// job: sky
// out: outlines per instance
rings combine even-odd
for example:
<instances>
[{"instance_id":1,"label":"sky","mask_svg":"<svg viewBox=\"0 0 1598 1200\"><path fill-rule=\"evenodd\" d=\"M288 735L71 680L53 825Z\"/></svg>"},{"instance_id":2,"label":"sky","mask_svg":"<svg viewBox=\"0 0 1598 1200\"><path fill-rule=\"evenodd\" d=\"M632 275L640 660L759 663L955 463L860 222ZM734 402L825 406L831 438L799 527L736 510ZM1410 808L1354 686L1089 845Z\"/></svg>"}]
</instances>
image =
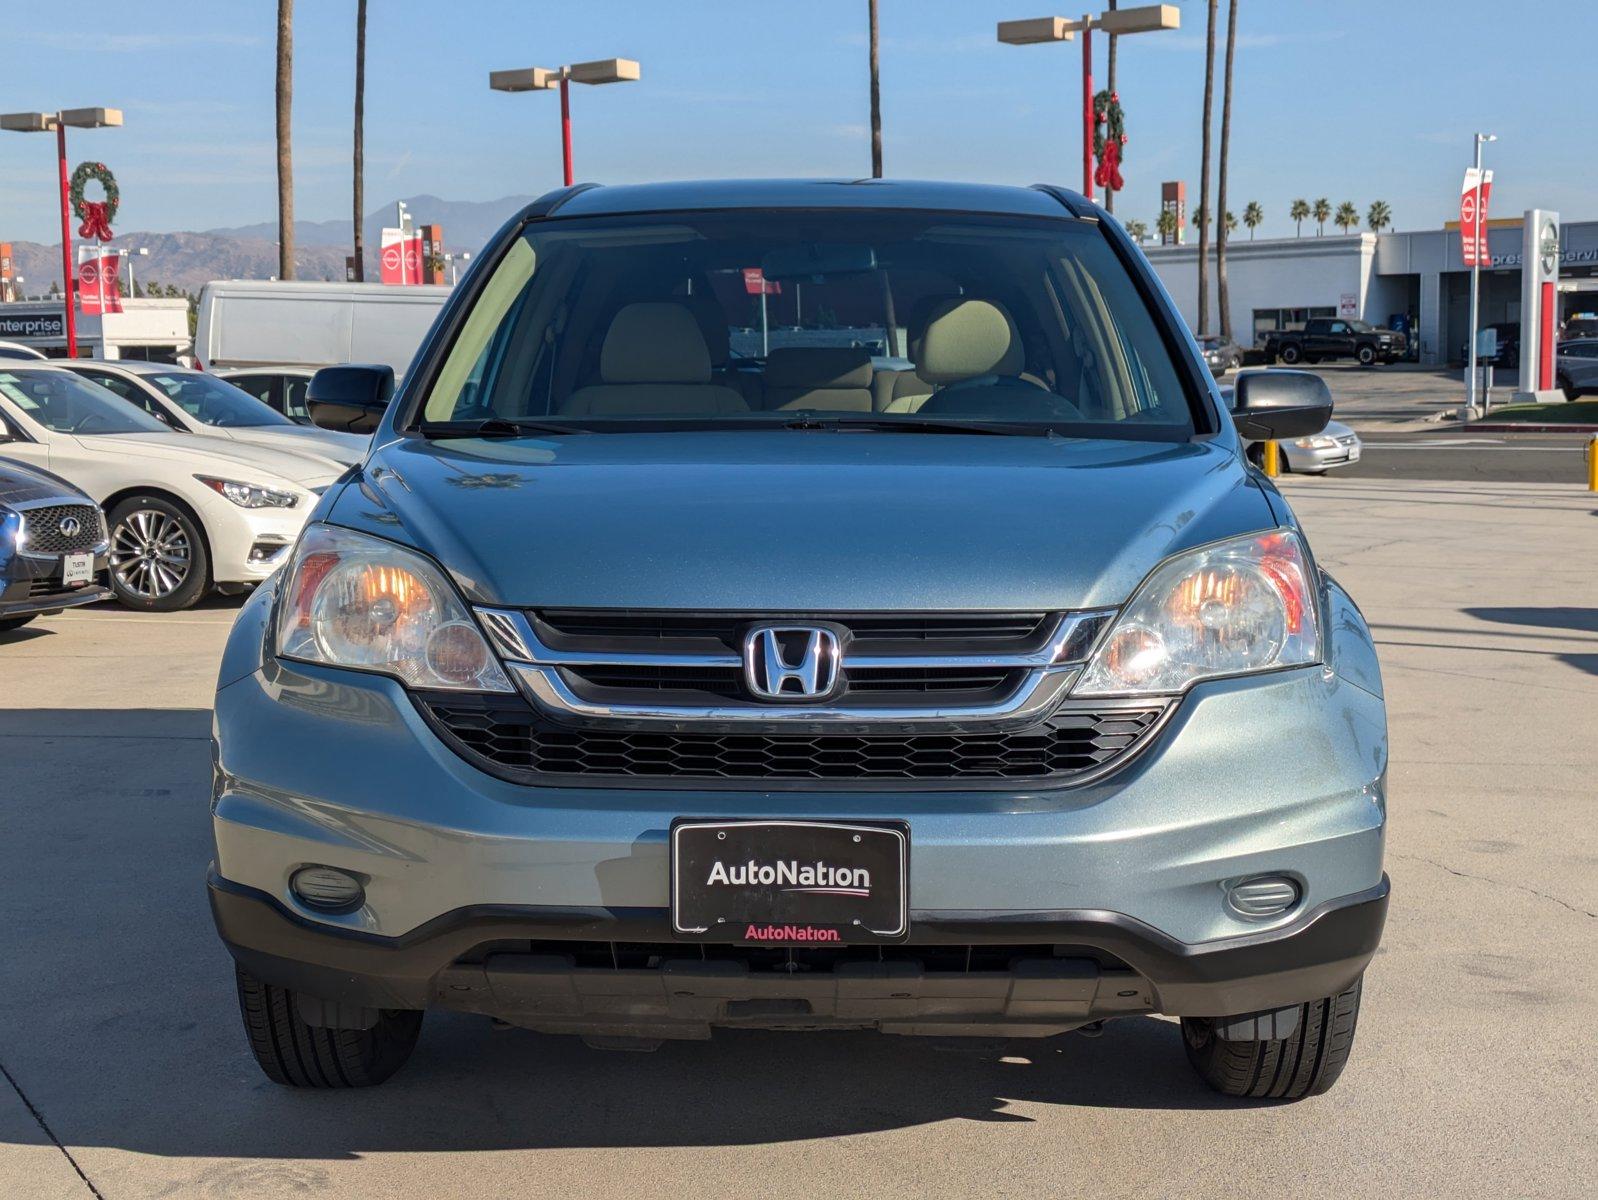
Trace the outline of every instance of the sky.
<instances>
[{"instance_id":1,"label":"sky","mask_svg":"<svg viewBox=\"0 0 1598 1200\"><path fill-rule=\"evenodd\" d=\"M553 93L499 94L486 87L489 70L622 56L642 62L639 83L572 89L576 177L613 182L732 176L859 176L870 172L865 0L571 0L565 3L501 0L369 0L365 187L368 212L393 198L428 193L462 201L541 192L559 184L558 101ZM1598 7L1587 0L1394 0L1382 5L1334 5L1306 0L1240 0L1229 208L1258 200L1267 216L1258 236L1291 236L1293 198L1389 202L1397 229L1435 228L1454 215L1474 130L1493 132L1494 214L1549 206L1569 219L1598 218L1598 162L1578 86L1558 78L1563 45L1579 71L1598 39ZM8 5L0 112L102 105L124 109L125 128L69 132L69 159L105 161L122 188L119 231L197 230L272 219L275 209L273 80L276 0L77 0L65 30L51 5ZM996 20L1048 13L1041 0L881 0L881 76L886 175L1017 183L1080 183L1080 51L1078 45L1002 46L994 38ZM1128 135L1118 216L1154 222L1162 179L1186 179L1191 207L1198 204L1206 4L1184 0L1181 29L1121 39L1118 84ZM297 217L316 221L349 216L355 0L298 0L293 132ZM0 240L59 240L53 145L47 137L0 134ZM1105 73L1101 38L1095 75Z\"/></svg>"}]
</instances>

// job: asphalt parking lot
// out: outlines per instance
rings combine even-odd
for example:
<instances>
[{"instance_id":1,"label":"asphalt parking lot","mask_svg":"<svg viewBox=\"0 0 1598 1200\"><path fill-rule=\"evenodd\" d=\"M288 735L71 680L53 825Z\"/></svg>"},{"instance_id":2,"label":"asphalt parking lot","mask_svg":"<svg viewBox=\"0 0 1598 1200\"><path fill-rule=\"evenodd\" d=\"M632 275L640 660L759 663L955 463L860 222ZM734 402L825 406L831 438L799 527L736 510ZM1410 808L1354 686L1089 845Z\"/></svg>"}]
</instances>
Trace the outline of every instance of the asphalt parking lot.
<instances>
[{"instance_id":1,"label":"asphalt parking lot","mask_svg":"<svg viewBox=\"0 0 1598 1200\"><path fill-rule=\"evenodd\" d=\"M418 1053L390 1084L368 1093L297 1094L268 1084L249 1059L234 1007L230 967L205 910L209 707L215 664L237 602L218 602L179 616L140 616L110 606L54 617L0 640L0 876L9 916L0 933L0 1197L606 1196L724 1195L1587 1196L1598 1167L1598 1073L1592 1065L1598 998L1598 825L1592 811L1598 724L1598 502L1575 485L1333 478L1284 482L1322 558L1362 603L1382 643L1393 736L1389 868L1395 889L1385 943L1369 974L1357 1049L1331 1094L1291 1106L1227 1102L1206 1091L1185 1065L1174 1023L1144 1018L1109 1024L1101 1037L948 1046L869 1035L727 1034L642 1055L590 1050L576 1040L493 1030L484 1019L430 1016Z\"/></svg>"}]
</instances>

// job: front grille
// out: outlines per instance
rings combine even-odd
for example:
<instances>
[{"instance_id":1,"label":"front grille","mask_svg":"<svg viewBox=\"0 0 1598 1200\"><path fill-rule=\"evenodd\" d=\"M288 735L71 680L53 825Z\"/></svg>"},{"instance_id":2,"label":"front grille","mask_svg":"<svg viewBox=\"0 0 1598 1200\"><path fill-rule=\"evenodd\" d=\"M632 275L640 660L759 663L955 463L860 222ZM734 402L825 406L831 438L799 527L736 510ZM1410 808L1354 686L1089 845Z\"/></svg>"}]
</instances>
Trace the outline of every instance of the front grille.
<instances>
[{"instance_id":1,"label":"front grille","mask_svg":"<svg viewBox=\"0 0 1598 1200\"><path fill-rule=\"evenodd\" d=\"M686 612L661 610L545 609L536 614L541 624L558 635L570 638L678 639L683 638L710 638L736 650L744 629L756 618L748 614L717 612ZM1022 641L1034 637L1048 618L1048 613L892 613L884 614L828 615L826 619L846 626L857 640L927 642L973 641Z\"/></svg>"},{"instance_id":2,"label":"front grille","mask_svg":"<svg viewBox=\"0 0 1598 1200\"><path fill-rule=\"evenodd\" d=\"M832 782L913 780L952 781L1066 780L1102 769L1133 750L1154 729L1163 710L1160 706L1057 711L1040 724L1012 731L871 735L666 732L567 727L553 724L520 699L432 693L418 699L435 724L464 756L528 782L554 776L649 780L806 781Z\"/></svg>"},{"instance_id":3,"label":"front grille","mask_svg":"<svg viewBox=\"0 0 1598 1200\"><path fill-rule=\"evenodd\" d=\"M23 510L23 529L26 536L25 551L30 554L49 555L90 552L106 539L99 507L91 504L62 504ZM67 518L76 519L79 527L76 533L69 535L61 532L60 523Z\"/></svg>"},{"instance_id":4,"label":"front grille","mask_svg":"<svg viewBox=\"0 0 1598 1200\"><path fill-rule=\"evenodd\" d=\"M506 952L565 958L578 969L651 970L669 962L687 960L741 963L752 973L808 971L830 972L847 963L913 963L929 974L955 974L1008 971L1016 961L1065 958L1093 961L1103 970L1127 970L1125 961L1100 948L1066 944L942 943L849 944L808 947L773 947L712 943L542 940L492 942L464 955L457 963L479 963Z\"/></svg>"}]
</instances>

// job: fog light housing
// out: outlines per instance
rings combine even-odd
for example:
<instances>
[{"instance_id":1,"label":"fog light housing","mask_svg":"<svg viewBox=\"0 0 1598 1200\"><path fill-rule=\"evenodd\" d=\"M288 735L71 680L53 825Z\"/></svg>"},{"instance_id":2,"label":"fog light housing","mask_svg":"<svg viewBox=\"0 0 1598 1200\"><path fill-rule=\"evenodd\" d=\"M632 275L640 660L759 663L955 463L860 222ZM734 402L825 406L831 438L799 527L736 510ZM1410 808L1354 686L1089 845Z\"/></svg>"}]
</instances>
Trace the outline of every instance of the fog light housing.
<instances>
[{"instance_id":1,"label":"fog light housing","mask_svg":"<svg viewBox=\"0 0 1598 1200\"><path fill-rule=\"evenodd\" d=\"M1299 902L1301 891L1297 882L1285 876L1261 876L1228 885L1226 893L1228 907L1240 916L1257 919L1277 916L1291 909Z\"/></svg>"},{"instance_id":2,"label":"fog light housing","mask_svg":"<svg viewBox=\"0 0 1598 1200\"><path fill-rule=\"evenodd\" d=\"M307 866L296 871L290 880L290 889L297 900L309 908L330 912L350 911L364 903L364 886L361 880L347 872L326 866Z\"/></svg>"}]
</instances>

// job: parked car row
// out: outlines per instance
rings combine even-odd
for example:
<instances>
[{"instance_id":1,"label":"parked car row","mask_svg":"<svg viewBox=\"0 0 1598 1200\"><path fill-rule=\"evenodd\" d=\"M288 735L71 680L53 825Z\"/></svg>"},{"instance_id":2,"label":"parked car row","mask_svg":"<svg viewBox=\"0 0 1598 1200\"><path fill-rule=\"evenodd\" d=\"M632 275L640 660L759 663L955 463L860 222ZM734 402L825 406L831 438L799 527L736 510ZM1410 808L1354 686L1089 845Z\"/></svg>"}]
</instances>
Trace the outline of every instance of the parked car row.
<instances>
[{"instance_id":1,"label":"parked car row","mask_svg":"<svg viewBox=\"0 0 1598 1200\"><path fill-rule=\"evenodd\" d=\"M364 454L369 438L299 426L242 391L202 373L160 364L85 361L72 363L8 360L0 365L0 462L8 471L30 469L25 510L0 495L10 540L0 542L0 562L6 569L0 620L16 620L109 594L136 610L172 611L189 607L212 590L242 591L268 577L283 560L320 493ZM71 532L59 523L53 534L40 523L57 518L42 510L76 505ZM104 578L108 587L92 593L77 590L86 569L89 583ZM41 477L56 491L40 499ZM25 610L17 602L30 597L41 602Z\"/></svg>"}]
</instances>

